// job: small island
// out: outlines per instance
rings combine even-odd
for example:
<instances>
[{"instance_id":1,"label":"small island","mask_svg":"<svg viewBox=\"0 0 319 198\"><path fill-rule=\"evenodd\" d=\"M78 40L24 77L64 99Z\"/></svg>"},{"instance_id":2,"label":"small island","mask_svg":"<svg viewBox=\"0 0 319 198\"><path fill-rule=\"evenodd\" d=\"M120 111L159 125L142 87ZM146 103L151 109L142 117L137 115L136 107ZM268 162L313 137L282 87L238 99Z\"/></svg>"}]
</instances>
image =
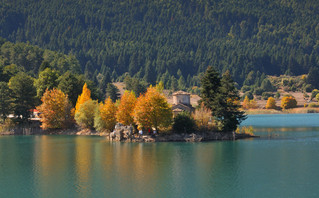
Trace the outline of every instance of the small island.
<instances>
[{"instance_id":1,"label":"small island","mask_svg":"<svg viewBox=\"0 0 319 198\"><path fill-rule=\"evenodd\" d=\"M228 71L221 76L213 67L209 67L202 79L201 96L198 107L193 107L190 103L190 94L183 91L178 91L173 94L173 105L169 104L164 93L164 87L161 82L155 86L150 85L144 93L140 93L138 98L133 91L125 91L119 100L117 91L106 99L104 103L91 99L91 91L85 83L74 108L67 95L58 88L46 89L41 98L42 104L36 107L37 118L33 119L33 123L40 123L41 128L35 129L36 125L28 131L21 125L20 130L10 130L2 134L51 134L74 135L97 135L104 136L111 141L136 142L166 142L175 141L194 142L218 140L234 140L244 138L257 137L253 135L253 129L239 129L238 126L246 117L240 108L239 95L234 83Z\"/></svg>"}]
</instances>

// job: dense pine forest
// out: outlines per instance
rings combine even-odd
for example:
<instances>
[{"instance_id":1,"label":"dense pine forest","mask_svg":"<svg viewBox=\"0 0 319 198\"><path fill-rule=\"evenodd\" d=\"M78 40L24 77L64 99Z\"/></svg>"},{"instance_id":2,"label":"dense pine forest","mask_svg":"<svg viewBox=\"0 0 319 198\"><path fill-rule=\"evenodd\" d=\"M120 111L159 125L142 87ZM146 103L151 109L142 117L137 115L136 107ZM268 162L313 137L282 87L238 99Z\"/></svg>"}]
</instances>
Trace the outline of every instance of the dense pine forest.
<instances>
[{"instance_id":1,"label":"dense pine forest","mask_svg":"<svg viewBox=\"0 0 319 198\"><path fill-rule=\"evenodd\" d=\"M153 84L160 80L164 82L165 88L180 89L197 86L203 73L210 64L222 73L229 70L239 86L252 84L256 82L245 82L246 77L283 74L294 75L307 74L311 68L319 67L319 2L314 0L189 0L185 1L157 0L122 0L118 1L106 0L2 0L0 4L0 36L12 42L26 42L46 49L58 51L68 55L67 59L79 60L80 69L75 62L69 69L84 73L85 77L96 83L97 77L110 76L111 81L122 80L128 73L131 77L142 78L147 82ZM14 63L25 68L29 72L37 75L39 65L47 58L44 57L29 65L23 61ZM49 61L55 68L65 72L65 67L62 63Z\"/></svg>"}]
</instances>

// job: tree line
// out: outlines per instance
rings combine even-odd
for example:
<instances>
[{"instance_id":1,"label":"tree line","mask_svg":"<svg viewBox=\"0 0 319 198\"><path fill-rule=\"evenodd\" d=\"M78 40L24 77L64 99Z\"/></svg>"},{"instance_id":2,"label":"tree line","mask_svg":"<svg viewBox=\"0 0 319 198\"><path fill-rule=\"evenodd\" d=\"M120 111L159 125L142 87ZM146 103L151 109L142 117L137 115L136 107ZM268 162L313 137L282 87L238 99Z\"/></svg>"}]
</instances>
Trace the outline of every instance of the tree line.
<instances>
[{"instance_id":1,"label":"tree line","mask_svg":"<svg viewBox=\"0 0 319 198\"><path fill-rule=\"evenodd\" d=\"M173 125L173 129L176 129L176 124L188 126L186 122L180 122L180 118L188 120L188 123L198 123L198 128L209 129L208 124L211 121L216 130L227 132L235 131L240 122L245 119L245 115L240 109L239 95L234 83L228 71L221 76L212 67L208 67L202 80L202 100L197 110L191 115L189 114L185 117L178 116L172 121L172 109L163 93L164 85L162 81L155 86L150 85L147 89L145 93L141 93L137 97L133 91L126 90L120 99L116 90L106 98L104 102L94 99L91 91L88 85L85 81L83 87L77 97L72 97L75 85L81 85L71 83L79 83L79 79L68 72L57 78L56 71L48 68L39 73L39 78L34 80L33 78L25 73L21 72L10 78L9 82L0 82L0 114L4 123L10 113L14 115L13 119L19 122L27 122L34 108L39 111L40 115L41 127L44 129L64 129L74 127L75 123L83 129L95 129L100 132L106 131L111 132L117 122L127 125L131 125L136 127L136 129L155 129L157 132ZM54 86L50 83L45 86L41 83L37 83L43 76L47 76L48 81L41 82L55 82L51 79L57 80L58 84ZM193 130L186 130L190 132Z\"/></svg>"}]
</instances>

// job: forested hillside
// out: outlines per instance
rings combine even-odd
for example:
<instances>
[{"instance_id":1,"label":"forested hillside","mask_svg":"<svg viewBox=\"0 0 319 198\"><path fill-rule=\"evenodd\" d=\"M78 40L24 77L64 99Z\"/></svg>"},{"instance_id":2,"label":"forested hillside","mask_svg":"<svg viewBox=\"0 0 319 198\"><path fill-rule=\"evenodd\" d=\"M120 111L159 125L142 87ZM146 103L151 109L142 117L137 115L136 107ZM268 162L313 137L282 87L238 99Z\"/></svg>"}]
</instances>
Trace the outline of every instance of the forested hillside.
<instances>
[{"instance_id":1,"label":"forested hillside","mask_svg":"<svg viewBox=\"0 0 319 198\"><path fill-rule=\"evenodd\" d=\"M162 79L166 88L170 88L178 84L179 88L195 86L208 65L214 65L221 73L229 69L239 85L244 84L245 77L252 71L273 75L285 74L296 75L307 73L311 67L319 67L319 1L313 0L176 0L85 0L1 0L0 5L0 36L14 42L29 42L51 50L56 50L66 54L74 54L80 63L82 70L88 78L94 81L100 72L103 76L110 75L113 80L120 79L126 71L132 76L143 78L151 84Z\"/></svg>"}]
</instances>

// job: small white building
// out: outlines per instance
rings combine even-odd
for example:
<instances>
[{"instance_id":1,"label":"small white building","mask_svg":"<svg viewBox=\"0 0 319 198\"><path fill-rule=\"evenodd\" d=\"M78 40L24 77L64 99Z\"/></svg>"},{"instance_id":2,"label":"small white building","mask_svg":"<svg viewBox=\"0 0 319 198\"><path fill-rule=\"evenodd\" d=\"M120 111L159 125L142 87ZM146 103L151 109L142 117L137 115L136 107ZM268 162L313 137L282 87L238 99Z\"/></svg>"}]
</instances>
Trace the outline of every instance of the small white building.
<instances>
[{"instance_id":1,"label":"small white building","mask_svg":"<svg viewBox=\"0 0 319 198\"><path fill-rule=\"evenodd\" d=\"M178 91L173 93L173 104L172 108L174 116L175 116L180 113L185 111L190 113L194 111L194 109L191 104L190 101L190 95L192 95L188 93L183 91Z\"/></svg>"},{"instance_id":2,"label":"small white building","mask_svg":"<svg viewBox=\"0 0 319 198\"><path fill-rule=\"evenodd\" d=\"M182 91L176 91L178 92L174 92L173 95L173 104L176 105L180 103L186 105L190 105L190 94L186 92Z\"/></svg>"}]
</instances>

